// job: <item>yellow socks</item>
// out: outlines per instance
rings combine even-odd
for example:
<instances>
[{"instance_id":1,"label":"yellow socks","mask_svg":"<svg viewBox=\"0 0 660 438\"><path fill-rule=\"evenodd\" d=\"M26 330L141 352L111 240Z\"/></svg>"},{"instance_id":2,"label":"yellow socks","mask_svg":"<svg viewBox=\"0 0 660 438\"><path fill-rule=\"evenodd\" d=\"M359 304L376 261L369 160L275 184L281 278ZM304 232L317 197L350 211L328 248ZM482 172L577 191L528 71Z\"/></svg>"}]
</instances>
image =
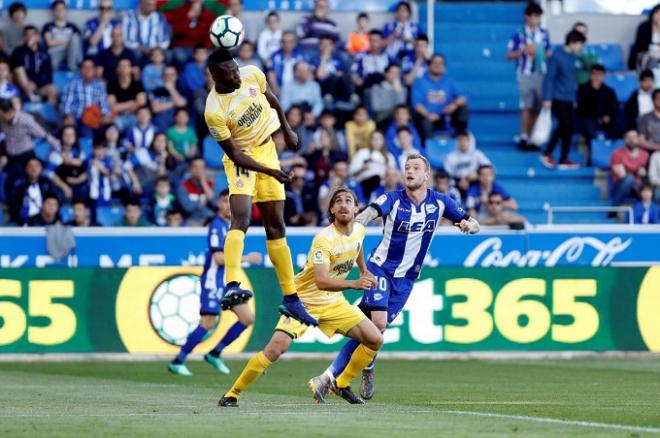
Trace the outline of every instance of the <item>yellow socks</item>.
<instances>
[{"instance_id":1,"label":"yellow socks","mask_svg":"<svg viewBox=\"0 0 660 438\"><path fill-rule=\"evenodd\" d=\"M285 238L280 238L282 239L267 240L266 243L268 254L273 264L282 290L284 295L291 295L296 293L296 290L294 282L294 275L293 264L290 251ZM228 234L225 246L227 248L229 236ZM229 274L227 270L227 277L229 280Z\"/></svg>"},{"instance_id":2,"label":"yellow socks","mask_svg":"<svg viewBox=\"0 0 660 438\"><path fill-rule=\"evenodd\" d=\"M227 397L234 397L238 399L242 391L246 389L263 374L263 373L272 363L265 355L262 350L250 359L241 373L230 389L225 395Z\"/></svg>"},{"instance_id":3,"label":"yellow socks","mask_svg":"<svg viewBox=\"0 0 660 438\"><path fill-rule=\"evenodd\" d=\"M349 386L352 380L373 360L377 353L377 351L360 344L353 353L349 362L342 373L336 378L337 387L342 388Z\"/></svg>"},{"instance_id":4,"label":"yellow socks","mask_svg":"<svg viewBox=\"0 0 660 438\"><path fill-rule=\"evenodd\" d=\"M224 248L225 262L225 268L226 282L228 283L238 281L240 277L241 261L243 253L245 233L240 230L232 230L234 229L228 231L226 236Z\"/></svg>"}]
</instances>

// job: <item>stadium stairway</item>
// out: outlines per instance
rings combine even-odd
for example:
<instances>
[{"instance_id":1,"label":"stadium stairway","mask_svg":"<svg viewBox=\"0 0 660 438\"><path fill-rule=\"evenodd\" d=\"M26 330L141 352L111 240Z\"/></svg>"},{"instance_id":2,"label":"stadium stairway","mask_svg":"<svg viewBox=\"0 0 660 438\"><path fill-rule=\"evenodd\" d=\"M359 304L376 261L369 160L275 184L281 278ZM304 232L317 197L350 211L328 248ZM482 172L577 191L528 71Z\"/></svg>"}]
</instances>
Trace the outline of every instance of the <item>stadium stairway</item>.
<instances>
[{"instance_id":1,"label":"stadium stairway","mask_svg":"<svg viewBox=\"0 0 660 438\"><path fill-rule=\"evenodd\" d=\"M497 180L518 200L520 213L526 216L531 223L542 224L547 222L547 214L543 205L597 207L610 205L607 201L600 201L600 189L594 182L595 170L588 168L564 171L547 169L540 164L538 154L518 152L514 139L519 132L519 117L518 90L515 78L514 64L505 58L507 44L514 31L521 26L525 2L511 2L507 3L465 2L456 3L436 2L435 7L434 51L446 55L448 75L456 80L466 94L470 111L470 129L476 137L478 146L492 161L496 168ZM606 213L582 213L556 213L554 223L610 223ZM439 163L447 152L453 149L453 141L445 141L436 139L427 144L427 152L433 156L433 161ZM571 153L571 159L584 164L584 156L574 149ZM420 4L420 23L426 24L426 4ZM621 76L611 80L629 83L629 78Z\"/></svg>"}]
</instances>

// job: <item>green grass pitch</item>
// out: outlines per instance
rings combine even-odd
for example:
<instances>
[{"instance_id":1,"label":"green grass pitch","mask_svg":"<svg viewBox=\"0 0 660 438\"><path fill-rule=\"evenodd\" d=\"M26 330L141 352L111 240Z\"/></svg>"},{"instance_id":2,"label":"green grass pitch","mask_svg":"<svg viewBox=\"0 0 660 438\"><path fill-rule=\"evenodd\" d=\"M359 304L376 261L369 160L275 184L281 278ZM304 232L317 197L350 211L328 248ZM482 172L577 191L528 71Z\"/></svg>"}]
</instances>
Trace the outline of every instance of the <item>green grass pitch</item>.
<instances>
[{"instance_id":1,"label":"green grass pitch","mask_svg":"<svg viewBox=\"0 0 660 438\"><path fill-rule=\"evenodd\" d=\"M224 436L228 437L297 436L385 437L486 436L607 436L630 437L660 435L660 359L645 359L509 360L421 361L381 360L377 367L377 388L374 400L363 406L352 406L332 396L326 405L313 404L306 384L307 380L324 369L328 361L290 360L275 364L242 398L238 409L217 408L217 401L246 361L228 361L233 375L221 376L205 363L194 361L189 364L193 378L168 375L165 362L129 362L0 363L0 436Z\"/></svg>"}]
</instances>

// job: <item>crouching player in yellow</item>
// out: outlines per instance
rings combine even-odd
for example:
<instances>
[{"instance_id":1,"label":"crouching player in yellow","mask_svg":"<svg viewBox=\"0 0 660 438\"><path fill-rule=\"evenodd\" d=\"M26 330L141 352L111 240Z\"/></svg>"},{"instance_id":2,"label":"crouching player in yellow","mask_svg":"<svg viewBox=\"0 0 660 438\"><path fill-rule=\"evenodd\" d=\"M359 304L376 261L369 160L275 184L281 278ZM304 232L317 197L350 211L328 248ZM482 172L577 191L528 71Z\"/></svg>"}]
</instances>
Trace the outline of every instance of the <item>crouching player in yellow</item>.
<instances>
[{"instance_id":1,"label":"crouching player in yellow","mask_svg":"<svg viewBox=\"0 0 660 438\"><path fill-rule=\"evenodd\" d=\"M368 290L375 286L375 278L366 268L362 245L366 230L364 226L354 221L358 211L356 195L347 187L340 187L334 191L329 203L328 214L331 224L320 232L315 238L310 249L307 262L303 269L295 278L296 289L301 300L313 317L318 319L320 329L328 338L338 332L361 343L343 372L337 377L333 392L353 404L365 403L350 390L350 381L372 361L383 342L383 337L378 329L357 307L350 305L341 292L347 289ZM269 342L263 350L251 358L238 378L228 392L223 395L219 402L220 407L237 407L241 393L262 375L267 368L289 349L292 341L305 333L307 326L292 318L282 315ZM360 277L356 280L345 280L355 262L360 270Z\"/></svg>"}]
</instances>

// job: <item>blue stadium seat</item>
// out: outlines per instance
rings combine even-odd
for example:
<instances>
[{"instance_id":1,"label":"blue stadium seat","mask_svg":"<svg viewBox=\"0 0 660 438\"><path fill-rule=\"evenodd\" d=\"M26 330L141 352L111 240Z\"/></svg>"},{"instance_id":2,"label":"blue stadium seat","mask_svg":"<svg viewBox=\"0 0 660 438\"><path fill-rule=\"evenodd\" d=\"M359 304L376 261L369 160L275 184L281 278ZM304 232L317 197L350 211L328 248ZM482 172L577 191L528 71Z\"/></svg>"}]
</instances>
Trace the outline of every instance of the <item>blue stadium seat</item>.
<instances>
[{"instance_id":1,"label":"blue stadium seat","mask_svg":"<svg viewBox=\"0 0 660 438\"><path fill-rule=\"evenodd\" d=\"M206 163L209 168L219 169L223 169L222 161L223 155L224 157L224 152L218 143L211 137L207 136L204 140L202 145L203 149L203 157Z\"/></svg>"},{"instance_id":2,"label":"blue stadium seat","mask_svg":"<svg viewBox=\"0 0 660 438\"><path fill-rule=\"evenodd\" d=\"M97 207L97 221L100 225L105 226L113 226L119 222L122 218L124 211L123 207Z\"/></svg>"},{"instance_id":3,"label":"blue stadium seat","mask_svg":"<svg viewBox=\"0 0 660 438\"><path fill-rule=\"evenodd\" d=\"M6 200L5 195L4 187L7 175L6 174L6 173L0 171L0 202L4 202ZM0 217L0 226L2 223L2 217ZM2 210L1 208L0 211Z\"/></svg>"},{"instance_id":4,"label":"blue stadium seat","mask_svg":"<svg viewBox=\"0 0 660 438\"><path fill-rule=\"evenodd\" d=\"M53 82L60 92L64 89L68 82L78 77L78 73L71 72L58 70L53 73Z\"/></svg>"},{"instance_id":5,"label":"blue stadium seat","mask_svg":"<svg viewBox=\"0 0 660 438\"><path fill-rule=\"evenodd\" d=\"M506 44L494 43L475 43L451 44L446 41L436 41L435 51L444 55L447 60L448 70L453 62L473 62L477 68L488 68L485 66L480 66L481 63L504 63L507 50Z\"/></svg>"},{"instance_id":6,"label":"blue stadium seat","mask_svg":"<svg viewBox=\"0 0 660 438\"><path fill-rule=\"evenodd\" d=\"M627 68L623 61L623 55L621 46L618 44L596 44L587 46L594 51L598 58L599 63L605 66L606 69L610 71L622 71L627 70Z\"/></svg>"},{"instance_id":7,"label":"blue stadium seat","mask_svg":"<svg viewBox=\"0 0 660 438\"><path fill-rule=\"evenodd\" d=\"M73 213L72 207L68 206L65 206L60 209L60 216L63 223L66 223L72 220L74 216Z\"/></svg>"},{"instance_id":8,"label":"blue stadium seat","mask_svg":"<svg viewBox=\"0 0 660 438\"><path fill-rule=\"evenodd\" d=\"M214 191L216 196L228 187L228 183L227 178L225 173L221 171L222 172L218 172L215 178L214 185Z\"/></svg>"},{"instance_id":9,"label":"blue stadium seat","mask_svg":"<svg viewBox=\"0 0 660 438\"><path fill-rule=\"evenodd\" d=\"M50 152L51 148L48 142L42 139L34 141L35 152L36 156L43 162L47 162Z\"/></svg>"},{"instance_id":10,"label":"blue stadium seat","mask_svg":"<svg viewBox=\"0 0 660 438\"><path fill-rule=\"evenodd\" d=\"M614 74L608 74L606 77L605 83L615 90L617 98L620 102L625 102L638 87L638 76L633 73L618 73Z\"/></svg>"},{"instance_id":11,"label":"blue stadium seat","mask_svg":"<svg viewBox=\"0 0 660 438\"><path fill-rule=\"evenodd\" d=\"M624 140L616 140L616 141L596 139L592 141L592 166L602 169L609 169L610 156L614 150L624 145Z\"/></svg>"},{"instance_id":12,"label":"blue stadium seat","mask_svg":"<svg viewBox=\"0 0 660 438\"><path fill-rule=\"evenodd\" d=\"M93 147L93 143L91 138L89 138L83 137L79 139L79 143L81 148L81 151L86 155L84 156L89 157L92 155Z\"/></svg>"},{"instance_id":13,"label":"blue stadium seat","mask_svg":"<svg viewBox=\"0 0 660 438\"><path fill-rule=\"evenodd\" d=\"M25 102L23 105L23 110L28 113L40 115L49 125L57 126L58 122L57 110L53 104L46 102Z\"/></svg>"},{"instance_id":14,"label":"blue stadium seat","mask_svg":"<svg viewBox=\"0 0 660 438\"><path fill-rule=\"evenodd\" d=\"M427 140L426 145L426 155L433 169L439 169L443 167L443 162L446 155L450 152L455 149L455 139L437 138L432 138Z\"/></svg>"}]
</instances>

